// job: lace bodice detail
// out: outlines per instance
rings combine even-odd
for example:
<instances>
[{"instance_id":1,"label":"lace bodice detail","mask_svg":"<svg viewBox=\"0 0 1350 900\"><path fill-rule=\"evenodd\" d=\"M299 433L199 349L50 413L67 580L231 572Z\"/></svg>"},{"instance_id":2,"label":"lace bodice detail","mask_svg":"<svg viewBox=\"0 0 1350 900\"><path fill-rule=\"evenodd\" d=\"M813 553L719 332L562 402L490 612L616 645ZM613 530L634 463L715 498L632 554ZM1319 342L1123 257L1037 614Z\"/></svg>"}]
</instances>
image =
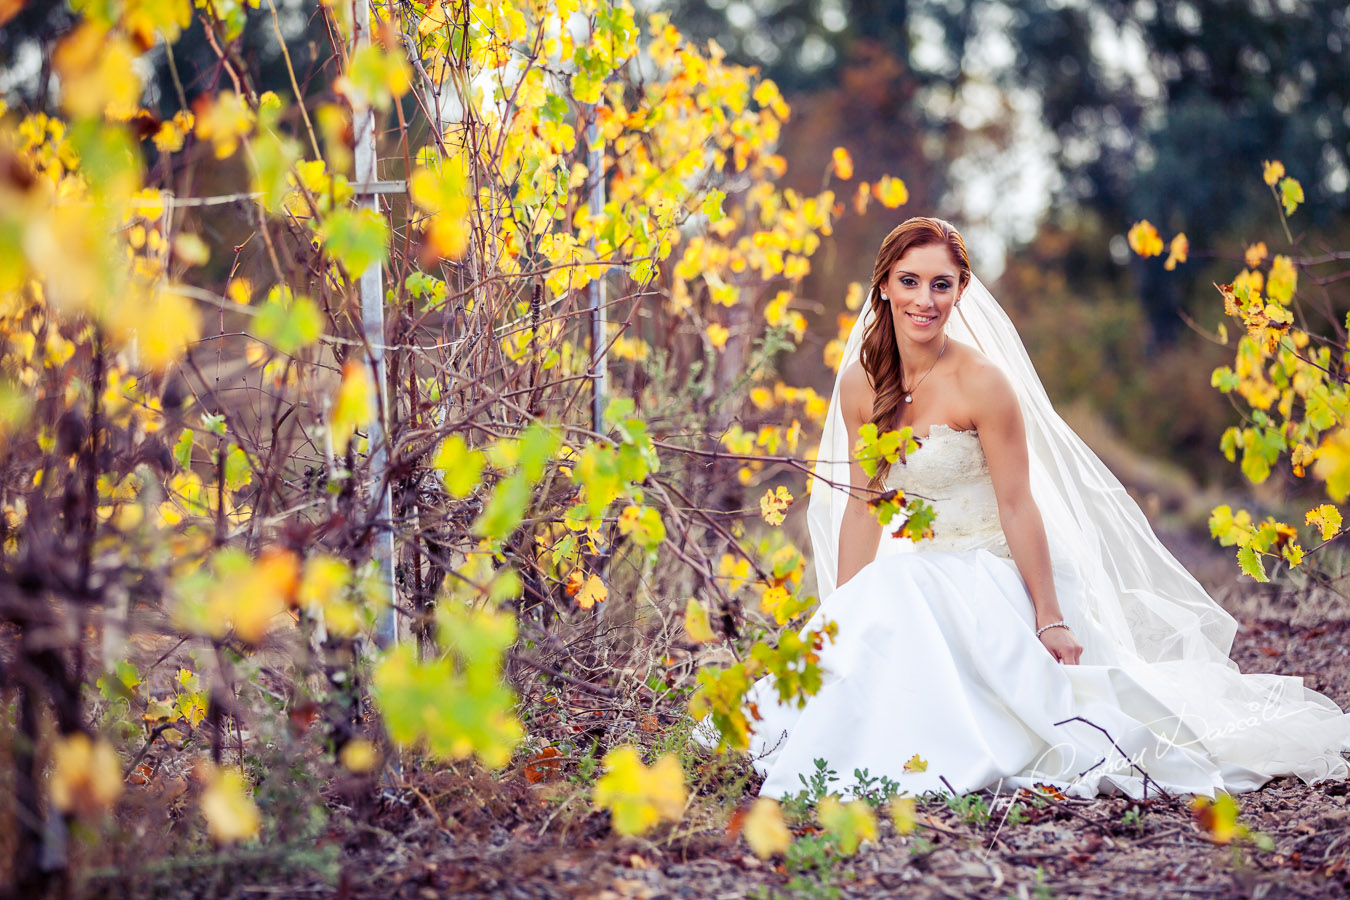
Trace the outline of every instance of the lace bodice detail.
<instances>
[{"instance_id":1,"label":"lace bodice detail","mask_svg":"<svg viewBox=\"0 0 1350 900\"><path fill-rule=\"evenodd\" d=\"M1000 524L996 499L987 463L977 432L972 430L957 430L935 423L917 451L910 454L904 464L892 464L884 486L920 496L930 501L937 514L933 525L934 537L915 544L916 550L951 552L981 548L1006 558L1012 558ZM888 530L895 530L903 521L903 512L892 521Z\"/></svg>"}]
</instances>

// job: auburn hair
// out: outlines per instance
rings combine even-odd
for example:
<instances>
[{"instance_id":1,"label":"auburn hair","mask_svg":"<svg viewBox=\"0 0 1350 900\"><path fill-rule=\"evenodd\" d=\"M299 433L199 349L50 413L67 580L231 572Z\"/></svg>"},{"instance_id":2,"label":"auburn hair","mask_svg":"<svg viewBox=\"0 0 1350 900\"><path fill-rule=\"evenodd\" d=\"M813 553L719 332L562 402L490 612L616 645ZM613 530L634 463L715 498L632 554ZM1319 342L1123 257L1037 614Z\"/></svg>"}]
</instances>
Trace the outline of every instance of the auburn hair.
<instances>
[{"instance_id":1,"label":"auburn hair","mask_svg":"<svg viewBox=\"0 0 1350 900\"><path fill-rule=\"evenodd\" d=\"M874 315L861 341L860 360L875 394L870 422L875 423L880 434L890 429L906 391L900 352L896 339L893 317L889 301L882 299L880 293L896 263L912 248L930 245L946 245L958 269L958 298L970 280L969 258L961 235L948 221L932 217L912 217L894 228L883 240L875 262L870 295ZM880 490L891 466L884 458L868 484L869 488Z\"/></svg>"}]
</instances>

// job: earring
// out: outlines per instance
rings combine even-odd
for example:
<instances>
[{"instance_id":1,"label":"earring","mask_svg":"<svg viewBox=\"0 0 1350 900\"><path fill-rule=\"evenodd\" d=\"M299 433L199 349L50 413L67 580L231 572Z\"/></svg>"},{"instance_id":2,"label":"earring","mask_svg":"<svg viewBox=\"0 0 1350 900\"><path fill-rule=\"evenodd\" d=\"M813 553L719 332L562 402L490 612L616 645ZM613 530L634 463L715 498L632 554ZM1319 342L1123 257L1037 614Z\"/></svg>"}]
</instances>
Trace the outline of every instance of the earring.
<instances>
[{"instance_id":1,"label":"earring","mask_svg":"<svg viewBox=\"0 0 1350 900\"><path fill-rule=\"evenodd\" d=\"M880 297L884 300L888 300L888 297L886 293L882 292Z\"/></svg>"}]
</instances>

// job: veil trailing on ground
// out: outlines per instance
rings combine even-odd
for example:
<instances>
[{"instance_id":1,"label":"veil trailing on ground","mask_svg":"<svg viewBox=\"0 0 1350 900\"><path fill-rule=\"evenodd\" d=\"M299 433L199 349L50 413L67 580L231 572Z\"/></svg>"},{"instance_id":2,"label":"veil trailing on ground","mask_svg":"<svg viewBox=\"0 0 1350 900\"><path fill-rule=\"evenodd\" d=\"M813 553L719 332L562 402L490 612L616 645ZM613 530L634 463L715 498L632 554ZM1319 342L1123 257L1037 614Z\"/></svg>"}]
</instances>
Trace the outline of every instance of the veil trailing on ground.
<instances>
[{"instance_id":1,"label":"veil trailing on ground","mask_svg":"<svg viewBox=\"0 0 1350 900\"><path fill-rule=\"evenodd\" d=\"M1026 427L1031 488L1045 524L1048 542L1057 565L1070 565L1086 587L1078 614L1090 617L1111 639L1120 655L1148 662L1206 659L1236 668L1227 658L1238 625L1158 540L1138 505L1114 476L1055 411L1012 323L985 286L973 275L946 327L951 339L972 344L1007 375L1016 390ZM836 588L839 537L849 489L849 438L840 408L840 380L846 367L859 358L862 339L875 315L873 290L849 335L824 425L808 509L808 522L821 601ZM922 548L905 539L892 538L886 529L878 555ZM940 515L933 528L943 528Z\"/></svg>"}]
</instances>

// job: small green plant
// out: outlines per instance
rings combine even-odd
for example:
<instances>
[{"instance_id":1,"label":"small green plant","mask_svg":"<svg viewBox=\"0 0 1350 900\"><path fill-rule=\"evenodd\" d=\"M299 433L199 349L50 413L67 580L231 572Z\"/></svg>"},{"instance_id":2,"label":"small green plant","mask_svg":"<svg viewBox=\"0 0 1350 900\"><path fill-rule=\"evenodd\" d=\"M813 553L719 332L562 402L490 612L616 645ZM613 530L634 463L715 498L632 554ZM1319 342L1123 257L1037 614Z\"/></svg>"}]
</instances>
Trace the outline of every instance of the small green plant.
<instances>
[{"instance_id":1,"label":"small green plant","mask_svg":"<svg viewBox=\"0 0 1350 900\"><path fill-rule=\"evenodd\" d=\"M983 797L977 793L969 793L961 796L953 794L946 795L946 802L948 807L958 812L968 824L979 826L987 824L990 819L990 811Z\"/></svg>"},{"instance_id":2,"label":"small green plant","mask_svg":"<svg viewBox=\"0 0 1350 900\"><path fill-rule=\"evenodd\" d=\"M853 790L855 796L868 802L875 810L879 810L901 792L899 783L886 776L871 776L867 768L853 770L855 780Z\"/></svg>"},{"instance_id":3,"label":"small green plant","mask_svg":"<svg viewBox=\"0 0 1350 900\"><path fill-rule=\"evenodd\" d=\"M1052 900L1054 895L1052 889L1046 882L1046 874L1043 866L1038 865L1036 869L1036 884L1032 886L1032 892L1038 900Z\"/></svg>"},{"instance_id":4,"label":"small green plant","mask_svg":"<svg viewBox=\"0 0 1350 900\"><path fill-rule=\"evenodd\" d=\"M799 820L807 817L818 802L833 791L831 784L839 780L837 772L829 767L827 760L817 757L814 761L816 771L812 773L809 779L803 775L798 776L803 788L794 794L784 796L780 802L785 813Z\"/></svg>"}]
</instances>

